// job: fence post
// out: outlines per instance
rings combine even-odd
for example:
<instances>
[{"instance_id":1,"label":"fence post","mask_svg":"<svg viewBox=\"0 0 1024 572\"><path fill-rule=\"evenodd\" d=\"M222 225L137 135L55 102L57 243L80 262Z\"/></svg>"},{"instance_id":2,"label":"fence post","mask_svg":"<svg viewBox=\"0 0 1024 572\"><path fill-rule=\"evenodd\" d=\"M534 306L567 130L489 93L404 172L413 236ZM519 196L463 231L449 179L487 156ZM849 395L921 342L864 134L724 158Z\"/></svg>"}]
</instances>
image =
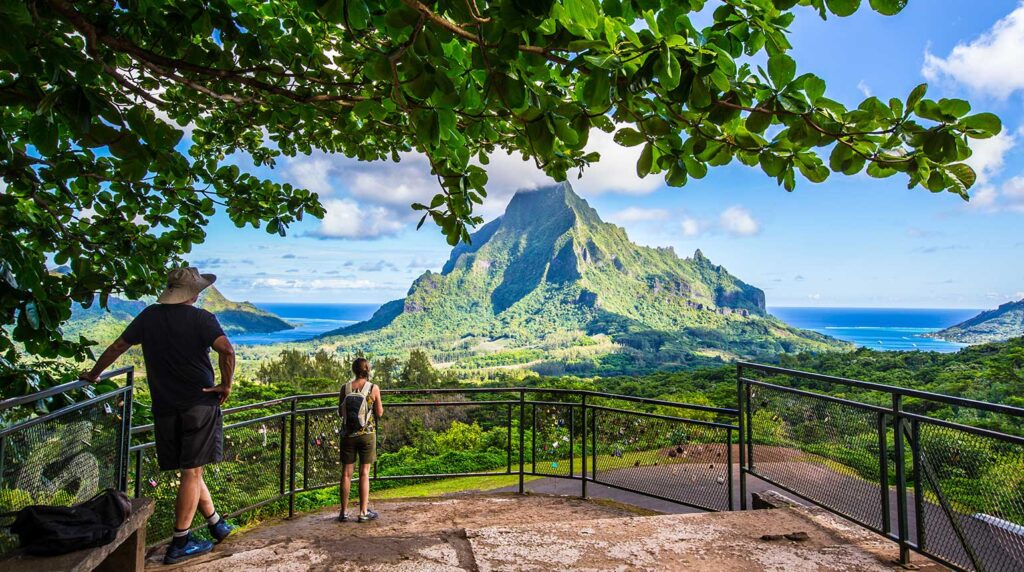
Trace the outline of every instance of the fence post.
<instances>
[{"instance_id":1,"label":"fence post","mask_svg":"<svg viewBox=\"0 0 1024 572\"><path fill-rule=\"evenodd\" d=\"M923 551L926 549L926 535L923 500L924 496L921 470L922 468L920 436L920 424L916 419L911 421L911 434L910 443L912 455L912 460L914 484L914 493L915 497L914 501L916 530L916 537L918 550Z\"/></svg>"},{"instance_id":2,"label":"fence post","mask_svg":"<svg viewBox=\"0 0 1024 572\"><path fill-rule=\"evenodd\" d=\"M304 414L303 450L303 491L308 488L309 456L309 413L307 410Z\"/></svg>"},{"instance_id":3,"label":"fence post","mask_svg":"<svg viewBox=\"0 0 1024 572\"><path fill-rule=\"evenodd\" d=\"M582 412L581 417L582 421L581 434L581 497L587 499L587 408L586 393L581 395Z\"/></svg>"},{"instance_id":4,"label":"fence post","mask_svg":"<svg viewBox=\"0 0 1024 572\"><path fill-rule=\"evenodd\" d=\"M574 425L575 419L575 404L569 406L569 478L575 478L575 473L574 469L575 465L574 457L575 453L574 443L575 437L575 429Z\"/></svg>"},{"instance_id":5,"label":"fence post","mask_svg":"<svg viewBox=\"0 0 1024 572\"><path fill-rule=\"evenodd\" d=\"M886 413L879 412L877 415L877 424L879 451L879 473L882 515L882 529L884 534L889 534L892 528L891 517L890 496L888 466L888 455L887 434Z\"/></svg>"},{"instance_id":6,"label":"fence post","mask_svg":"<svg viewBox=\"0 0 1024 572\"><path fill-rule=\"evenodd\" d=\"M296 430L295 425L297 400L293 397L291 401L289 448L290 452L289 469L289 518L294 517L295 493L296 467L296 449L295 444Z\"/></svg>"},{"instance_id":7,"label":"fence post","mask_svg":"<svg viewBox=\"0 0 1024 572\"><path fill-rule=\"evenodd\" d=\"M907 488L905 468L904 434L903 427L905 421L902 414L902 396L897 393L892 393L892 409L893 413L895 465L897 486L897 520L898 524L899 560L900 564L908 564L910 556L907 544L908 534Z\"/></svg>"},{"instance_id":8,"label":"fence post","mask_svg":"<svg viewBox=\"0 0 1024 572\"><path fill-rule=\"evenodd\" d=\"M512 467L512 445L513 447L512 438L512 405L510 402L507 407L507 468L506 473L511 475Z\"/></svg>"},{"instance_id":9,"label":"fence post","mask_svg":"<svg viewBox=\"0 0 1024 572\"><path fill-rule=\"evenodd\" d=\"M141 459L142 451L140 449L135 451L135 470L134 493L134 498L141 498Z\"/></svg>"},{"instance_id":10,"label":"fence post","mask_svg":"<svg viewBox=\"0 0 1024 572\"><path fill-rule=\"evenodd\" d=\"M597 447L597 421L598 409L591 407L591 425L590 429L591 447L591 453L590 457L591 461L591 480L596 483L597 475L597 462L598 458Z\"/></svg>"},{"instance_id":11,"label":"fence post","mask_svg":"<svg viewBox=\"0 0 1024 572\"><path fill-rule=\"evenodd\" d=\"M286 452L287 445L285 436L287 421L287 417L281 414L280 421L280 442L279 465L279 495L282 496L286 493L286 463L287 465Z\"/></svg>"},{"instance_id":12,"label":"fence post","mask_svg":"<svg viewBox=\"0 0 1024 572\"><path fill-rule=\"evenodd\" d=\"M742 364L737 364L736 376L737 392L738 441L738 459L740 510L747 510L746 456L745 447L745 437L746 425L743 402L744 403L743 395L742 368ZM728 447L731 452L731 438ZM730 479L732 470L730 466Z\"/></svg>"},{"instance_id":13,"label":"fence post","mask_svg":"<svg viewBox=\"0 0 1024 572\"><path fill-rule=\"evenodd\" d=\"M525 436L524 430L525 420L525 390L520 388L519 421L519 483L518 490L519 494L524 494L524 458Z\"/></svg>"},{"instance_id":14,"label":"fence post","mask_svg":"<svg viewBox=\"0 0 1024 572\"><path fill-rule=\"evenodd\" d=\"M129 389L124 392L122 402L121 437L119 442L118 463L118 489L123 492L127 492L129 453L131 434L131 423L133 403L134 379L134 368L130 368L126 373L126 385Z\"/></svg>"},{"instance_id":15,"label":"fence post","mask_svg":"<svg viewBox=\"0 0 1024 572\"><path fill-rule=\"evenodd\" d=\"M746 466L748 472L755 470L753 451L753 434L752 411L752 390L750 384L744 384L745 388L744 394L746 423Z\"/></svg>"},{"instance_id":16,"label":"fence post","mask_svg":"<svg viewBox=\"0 0 1024 572\"><path fill-rule=\"evenodd\" d=\"M531 406L531 474L536 474L536 463L537 459L536 448L537 414L537 406L535 402Z\"/></svg>"},{"instance_id":17,"label":"fence post","mask_svg":"<svg viewBox=\"0 0 1024 572\"><path fill-rule=\"evenodd\" d=\"M734 510L734 506L733 487L734 489L733 479L732 458L733 460L732 447L732 428L727 428L726 433L727 437L725 442L727 462L726 461L727 481L727 509L730 511Z\"/></svg>"}]
</instances>

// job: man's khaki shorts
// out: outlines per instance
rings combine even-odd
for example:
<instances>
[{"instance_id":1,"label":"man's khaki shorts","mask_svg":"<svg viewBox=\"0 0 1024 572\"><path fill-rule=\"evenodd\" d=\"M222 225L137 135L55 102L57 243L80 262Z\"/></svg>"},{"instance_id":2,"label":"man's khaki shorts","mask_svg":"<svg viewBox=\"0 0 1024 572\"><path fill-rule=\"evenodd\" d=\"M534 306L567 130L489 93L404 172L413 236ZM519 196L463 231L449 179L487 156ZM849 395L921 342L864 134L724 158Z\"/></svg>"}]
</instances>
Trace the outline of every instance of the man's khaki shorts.
<instances>
[{"instance_id":1,"label":"man's khaki shorts","mask_svg":"<svg viewBox=\"0 0 1024 572\"><path fill-rule=\"evenodd\" d=\"M372 464L376 459L376 436L374 432L352 437L342 437L340 445L341 457L342 463L346 465L355 464L357 456L361 465Z\"/></svg>"}]
</instances>

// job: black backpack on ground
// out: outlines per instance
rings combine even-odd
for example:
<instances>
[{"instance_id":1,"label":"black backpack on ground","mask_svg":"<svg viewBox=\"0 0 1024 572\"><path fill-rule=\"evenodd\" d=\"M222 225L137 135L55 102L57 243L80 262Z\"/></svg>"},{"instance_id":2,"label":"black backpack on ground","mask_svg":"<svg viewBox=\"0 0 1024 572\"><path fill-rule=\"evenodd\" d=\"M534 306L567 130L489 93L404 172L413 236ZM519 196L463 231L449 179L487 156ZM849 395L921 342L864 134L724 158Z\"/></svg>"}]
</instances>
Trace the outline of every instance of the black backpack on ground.
<instances>
[{"instance_id":1,"label":"black backpack on ground","mask_svg":"<svg viewBox=\"0 0 1024 572\"><path fill-rule=\"evenodd\" d=\"M26 507L18 511L10 530L19 536L21 547L30 554L38 556L59 555L82 549L106 545L114 540L120 527L131 513L131 501L123 492L108 489L89 500L70 507L35 505Z\"/></svg>"}]
</instances>

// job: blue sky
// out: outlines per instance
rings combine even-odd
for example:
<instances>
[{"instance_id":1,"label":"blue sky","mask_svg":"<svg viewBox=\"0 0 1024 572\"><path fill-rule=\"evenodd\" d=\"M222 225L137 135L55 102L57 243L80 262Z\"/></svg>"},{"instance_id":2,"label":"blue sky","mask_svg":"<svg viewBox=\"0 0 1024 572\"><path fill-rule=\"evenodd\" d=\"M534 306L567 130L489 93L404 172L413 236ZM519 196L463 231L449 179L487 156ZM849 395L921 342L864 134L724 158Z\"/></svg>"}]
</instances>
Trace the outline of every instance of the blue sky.
<instances>
[{"instance_id":1,"label":"blue sky","mask_svg":"<svg viewBox=\"0 0 1024 572\"><path fill-rule=\"evenodd\" d=\"M737 164L718 169L681 189L667 188L658 177L635 178L636 149L619 149L606 137L595 138L604 160L573 185L605 219L621 225L640 244L674 247L684 257L697 248L742 279L765 290L769 306L930 307L987 308L1024 295L1024 1L912 0L903 14L887 18L865 9L850 18L822 21L806 9L798 13L791 38L799 72L812 72L826 79L831 97L853 105L867 95L904 98L917 83L930 83L929 97L964 97L972 102L975 111L995 111L1004 121L1004 133L977 146L971 161L981 176L970 205L954 195L907 189L905 180L834 175L818 186L799 179L797 191L789 194L760 172ZM263 302L382 302L403 296L412 280L426 269L439 270L450 251L438 229L428 224L415 232L416 217L407 205L437 192L424 159L410 154L400 163L361 163L338 156L316 155L283 160L276 169L262 174L318 191L329 213L324 221L306 221L282 238L251 229L236 229L222 214L213 219L207 242L193 250L191 262L220 275L222 290L232 298ZM488 219L500 213L515 190L545 184L545 176L518 159L499 157L492 161L488 200L482 211Z\"/></svg>"}]
</instances>

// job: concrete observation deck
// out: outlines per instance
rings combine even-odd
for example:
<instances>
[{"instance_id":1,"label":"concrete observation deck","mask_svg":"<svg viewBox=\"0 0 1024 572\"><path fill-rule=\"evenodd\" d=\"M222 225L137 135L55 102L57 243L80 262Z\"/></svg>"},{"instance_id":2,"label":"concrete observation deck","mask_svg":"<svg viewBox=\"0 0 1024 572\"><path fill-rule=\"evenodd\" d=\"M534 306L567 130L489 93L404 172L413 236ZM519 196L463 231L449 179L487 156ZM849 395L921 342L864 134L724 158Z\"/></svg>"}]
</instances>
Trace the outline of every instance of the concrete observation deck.
<instances>
[{"instance_id":1,"label":"concrete observation deck","mask_svg":"<svg viewBox=\"0 0 1024 572\"><path fill-rule=\"evenodd\" d=\"M820 509L799 507L752 511L690 514L664 514L607 500L589 500L540 494L464 494L450 497L377 502L373 506L381 515L378 521L363 524L336 522L337 507L297 517L291 520L277 519L232 537L209 554L178 566L159 565L163 547L153 550L146 570L176 570L202 572L240 572L245 570L292 571L429 571L674 570L699 570L703 572L764 571L886 571L903 569L892 562L899 553L895 544ZM925 558L915 556L914 563L921 571L946 570Z\"/></svg>"}]
</instances>

